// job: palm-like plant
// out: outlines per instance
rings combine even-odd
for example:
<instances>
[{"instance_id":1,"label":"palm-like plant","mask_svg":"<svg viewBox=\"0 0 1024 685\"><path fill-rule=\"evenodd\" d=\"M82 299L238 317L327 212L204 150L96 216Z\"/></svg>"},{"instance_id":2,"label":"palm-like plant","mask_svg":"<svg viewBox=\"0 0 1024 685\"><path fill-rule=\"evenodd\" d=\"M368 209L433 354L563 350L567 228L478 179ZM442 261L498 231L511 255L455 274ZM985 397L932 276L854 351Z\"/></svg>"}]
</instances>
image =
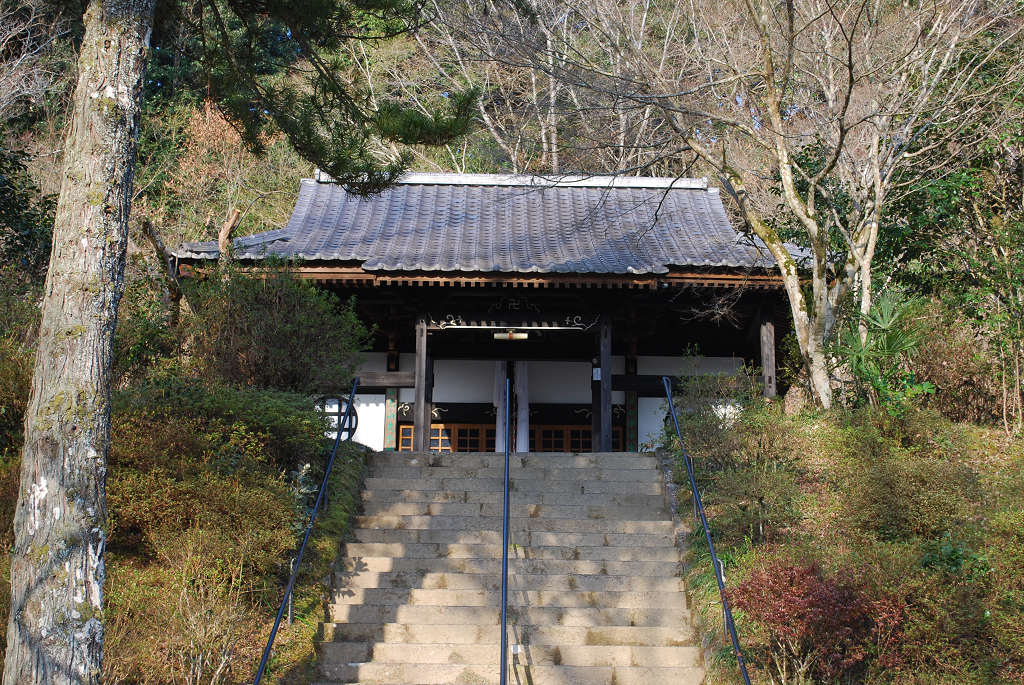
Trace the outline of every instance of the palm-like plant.
<instances>
[{"instance_id":1,"label":"palm-like plant","mask_svg":"<svg viewBox=\"0 0 1024 685\"><path fill-rule=\"evenodd\" d=\"M917 383L907 368L907 358L915 353L922 338L922 328L911 316L918 303L897 293L887 292L877 298L869 313L850 320L840 334L838 343L832 349L833 355L840 365L845 367L854 380L858 399L873 405L884 405L894 412L901 412L913 397L934 393L935 387L929 382Z\"/></svg>"}]
</instances>

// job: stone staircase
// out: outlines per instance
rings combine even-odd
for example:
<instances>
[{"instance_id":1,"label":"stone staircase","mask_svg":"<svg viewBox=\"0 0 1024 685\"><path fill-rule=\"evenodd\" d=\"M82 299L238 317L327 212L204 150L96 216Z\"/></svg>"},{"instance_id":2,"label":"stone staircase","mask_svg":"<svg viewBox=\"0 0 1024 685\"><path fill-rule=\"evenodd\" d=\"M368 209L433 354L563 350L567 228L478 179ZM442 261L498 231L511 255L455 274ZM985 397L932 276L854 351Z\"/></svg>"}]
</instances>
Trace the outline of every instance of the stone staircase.
<instances>
[{"instance_id":1,"label":"stone staircase","mask_svg":"<svg viewBox=\"0 0 1024 685\"><path fill-rule=\"evenodd\" d=\"M637 453L512 455L511 532L509 588L509 682L524 685L699 685L705 675L682 581L680 555L657 460ZM495 684L499 682L500 591L503 455L491 453L387 453L375 454L363 496L366 514L356 521L355 542L348 543L335 571L329 616L319 648L321 674L326 682L393 684Z\"/></svg>"}]
</instances>

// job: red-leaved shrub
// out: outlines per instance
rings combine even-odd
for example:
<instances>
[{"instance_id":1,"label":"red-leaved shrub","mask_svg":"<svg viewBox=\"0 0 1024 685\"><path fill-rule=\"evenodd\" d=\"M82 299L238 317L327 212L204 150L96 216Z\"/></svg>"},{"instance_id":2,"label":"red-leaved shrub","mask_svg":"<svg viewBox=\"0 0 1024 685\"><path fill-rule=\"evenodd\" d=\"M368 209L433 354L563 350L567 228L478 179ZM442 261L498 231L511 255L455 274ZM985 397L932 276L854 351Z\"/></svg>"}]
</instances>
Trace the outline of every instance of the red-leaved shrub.
<instances>
[{"instance_id":1,"label":"red-leaved shrub","mask_svg":"<svg viewBox=\"0 0 1024 685\"><path fill-rule=\"evenodd\" d=\"M796 565L775 561L758 569L730 593L733 606L743 612L742 627L755 641L751 655L776 680L786 683L804 683L819 680L833 681L860 664L867 658L874 630L871 615L871 604L853 582L841 575L825 576L817 563Z\"/></svg>"}]
</instances>

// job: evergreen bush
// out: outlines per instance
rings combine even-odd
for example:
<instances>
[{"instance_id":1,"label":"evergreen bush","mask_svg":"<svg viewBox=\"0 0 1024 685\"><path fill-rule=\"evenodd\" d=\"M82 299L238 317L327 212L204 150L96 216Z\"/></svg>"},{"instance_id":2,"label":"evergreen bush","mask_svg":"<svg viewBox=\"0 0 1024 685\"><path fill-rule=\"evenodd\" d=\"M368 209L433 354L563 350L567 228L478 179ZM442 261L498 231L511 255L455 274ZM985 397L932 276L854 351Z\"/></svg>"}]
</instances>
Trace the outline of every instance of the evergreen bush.
<instances>
[{"instance_id":1,"label":"evergreen bush","mask_svg":"<svg viewBox=\"0 0 1024 685\"><path fill-rule=\"evenodd\" d=\"M289 565L319 489L324 453L333 443L325 437L326 422L309 397L284 391L195 384L165 368L150 375L145 385L116 394L108 485L110 571L107 590L109 636L105 666L108 683L240 682L251 676L290 569ZM338 551L337 545L355 506L364 464L361 448L343 442L331 477L330 508L320 516L295 594L296 613L314 624L321 610L322 581ZM313 630L304 624L281 634L277 651L306 668ZM315 487L297 487L291 475L300 470Z\"/></svg>"},{"instance_id":2,"label":"evergreen bush","mask_svg":"<svg viewBox=\"0 0 1024 685\"><path fill-rule=\"evenodd\" d=\"M244 270L236 265L189 285L188 301L191 311L182 317L181 338L189 358L206 374L228 383L257 388L273 388L311 394L337 391L347 384L361 361L360 351L365 347L369 333L355 314L353 302L342 302L334 295L295 275L290 265L279 261L269 260Z\"/></svg>"},{"instance_id":3,"label":"evergreen bush","mask_svg":"<svg viewBox=\"0 0 1024 685\"><path fill-rule=\"evenodd\" d=\"M683 439L694 460L718 555L723 565L741 641L755 682L869 685L1019 684L1024 673L1024 631L1019 618L1024 612L1024 518L1024 445L995 429L953 424L937 412L912 406L894 414L885 405L784 416L779 406L744 394L727 426L713 411L680 410ZM709 682L735 682L738 675L721 619L717 587L701 530L691 537L687 554L689 588L717 656L709 662ZM680 490L679 515L686 521L692 514L686 486ZM677 480L686 472L681 458L676 465Z\"/></svg>"}]
</instances>

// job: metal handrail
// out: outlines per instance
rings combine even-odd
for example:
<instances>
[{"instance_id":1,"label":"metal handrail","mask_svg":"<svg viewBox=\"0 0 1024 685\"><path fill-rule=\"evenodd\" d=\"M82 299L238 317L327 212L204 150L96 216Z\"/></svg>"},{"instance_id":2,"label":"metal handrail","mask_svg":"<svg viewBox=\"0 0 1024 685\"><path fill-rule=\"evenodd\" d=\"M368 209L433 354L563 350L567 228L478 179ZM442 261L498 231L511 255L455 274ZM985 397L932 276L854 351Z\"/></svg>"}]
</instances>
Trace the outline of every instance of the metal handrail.
<instances>
[{"instance_id":1,"label":"metal handrail","mask_svg":"<svg viewBox=\"0 0 1024 685\"><path fill-rule=\"evenodd\" d=\"M340 442L342 433L347 430L348 424L354 407L356 391L359 383L359 378L355 377L346 410L339 423L334 445L326 465L323 480L318 495L317 500L312 512L287 586L271 632L264 650L253 685L259 685L263 675L287 604L290 597L299 572L302 559L317 515L326 496L329 478ZM354 431L349 431L346 442L352 439Z\"/></svg>"},{"instance_id":2,"label":"metal handrail","mask_svg":"<svg viewBox=\"0 0 1024 685\"><path fill-rule=\"evenodd\" d=\"M682 437L672 397L671 386L671 379L667 376L663 376L663 382L671 414L679 442L680 448L686 464L694 502L695 518L699 517L710 552L722 604L725 625L730 634L734 653L741 670L745 685L752 685L750 680L740 646L731 610L727 601L724 576L721 563L716 553L706 515L696 482L693 461L685 447Z\"/></svg>"},{"instance_id":3,"label":"metal handrail","mask_svg":"<svg viewBox=\"0 0 1024 685\"><path fill-rule=\"evenodd\" d=\"M500 685L507 685L507 632L508 578L508 561L510 506L510 381L506 378L505 399L504 449L505 447L504 467L503 526L502 569L501 592L501 606Z\"/></svg>"}]
</instances>

